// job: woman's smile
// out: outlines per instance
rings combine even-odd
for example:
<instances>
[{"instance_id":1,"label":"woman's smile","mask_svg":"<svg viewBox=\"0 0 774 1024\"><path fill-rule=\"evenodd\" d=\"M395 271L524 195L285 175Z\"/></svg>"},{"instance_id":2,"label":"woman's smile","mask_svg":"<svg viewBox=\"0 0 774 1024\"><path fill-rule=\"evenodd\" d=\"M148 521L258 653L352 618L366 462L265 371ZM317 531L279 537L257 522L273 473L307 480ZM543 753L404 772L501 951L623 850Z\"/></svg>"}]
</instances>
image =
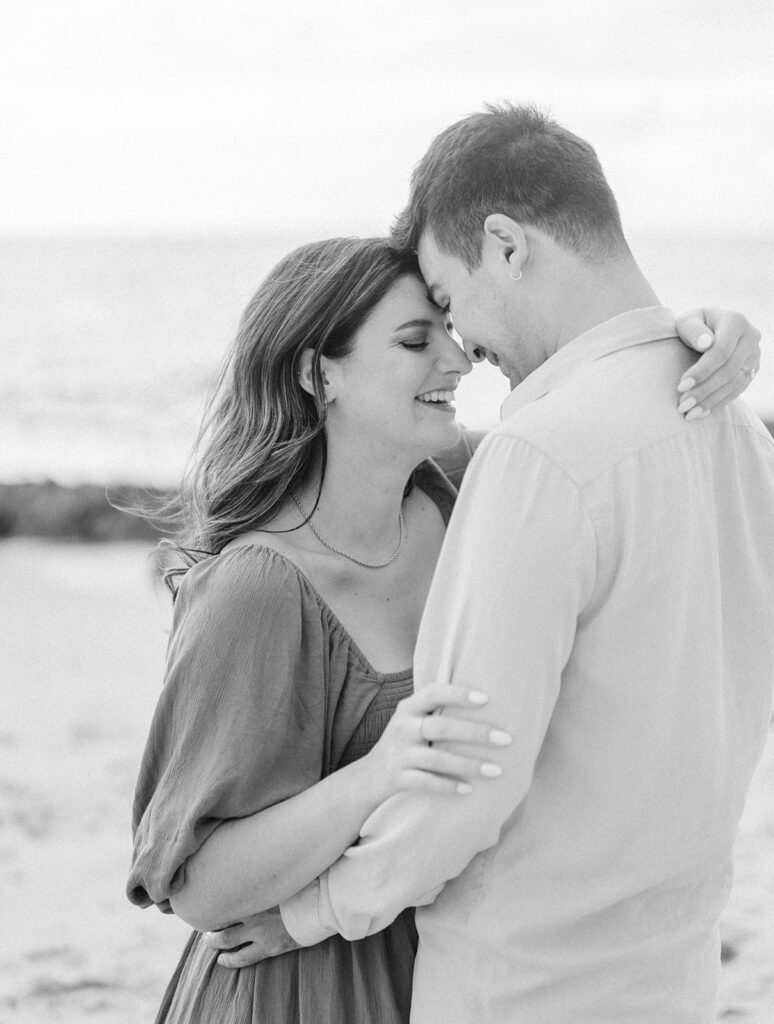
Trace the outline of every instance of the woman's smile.
<instances>
[{"instance_id":1,"label":"woman's smile","mask_svg":"<svg viewBox=\"0 0 774 1024\"><path fill-rule=\"evenodd\" d=\"M454 415L456 411L453 404L454 398L454 389L447 388L427 391L417 396L415 400L426 407Z\"/></svg>"}]
</instances>

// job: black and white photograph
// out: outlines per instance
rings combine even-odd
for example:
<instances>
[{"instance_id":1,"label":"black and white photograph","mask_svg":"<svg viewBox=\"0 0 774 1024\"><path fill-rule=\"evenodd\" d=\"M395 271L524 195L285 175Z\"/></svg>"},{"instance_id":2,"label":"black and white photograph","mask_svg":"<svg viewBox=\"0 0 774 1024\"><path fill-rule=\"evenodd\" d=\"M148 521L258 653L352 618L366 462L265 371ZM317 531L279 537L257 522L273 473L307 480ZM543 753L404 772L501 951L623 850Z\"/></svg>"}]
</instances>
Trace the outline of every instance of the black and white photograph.
<instances>
[{"instance_id":1,"label":"black and white photograph","mask_svg":"<svg viewBox=\"0 0 774 1024\"><path fill-rule=\"evenodd\" d=\"M588 0L357 2L230 0L5 0L0 7L0 768L0 1024L774 1024L774 25L769 0Z\"/></svg>"}]
</instances>

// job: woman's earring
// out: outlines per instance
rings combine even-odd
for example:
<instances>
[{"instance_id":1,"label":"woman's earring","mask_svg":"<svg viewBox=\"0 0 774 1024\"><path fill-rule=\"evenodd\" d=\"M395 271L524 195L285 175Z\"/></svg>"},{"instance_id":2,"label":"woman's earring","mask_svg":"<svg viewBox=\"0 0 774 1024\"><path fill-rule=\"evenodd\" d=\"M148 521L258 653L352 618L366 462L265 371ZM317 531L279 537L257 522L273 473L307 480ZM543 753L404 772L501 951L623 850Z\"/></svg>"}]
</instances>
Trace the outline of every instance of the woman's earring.
<instances>
[{"instance_id":1,"label":"woman's earring","mask_svg":"<svg viewBox=\"0 0 774 1024\"><path fill-rule=\"evenodd\" d=\"M516 282L521 281L523 274L522 270L520 269L518 274L515 278L512 272L513 271L509 271L509 275L510 279Z\"/></svg>"}]
</instances>

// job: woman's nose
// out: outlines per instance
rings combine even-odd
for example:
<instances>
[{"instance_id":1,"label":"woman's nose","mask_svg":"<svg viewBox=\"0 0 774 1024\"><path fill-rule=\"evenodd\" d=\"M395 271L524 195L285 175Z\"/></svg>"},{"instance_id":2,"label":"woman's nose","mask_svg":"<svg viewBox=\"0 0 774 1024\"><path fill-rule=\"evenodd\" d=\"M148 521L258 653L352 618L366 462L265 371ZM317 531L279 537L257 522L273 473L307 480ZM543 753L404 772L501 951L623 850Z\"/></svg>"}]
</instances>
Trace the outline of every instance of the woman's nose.
<instances>
[{"instance_id":1,"label":"woman's nose","mask_svg":"<svg viewBox=\"0 0 774 1024\"><path fill-rule=\"evenodd\" d=\"M442 359L444 372L452 372L462 375L468 374L472 368L471 362L460 344L451 338L447 336Z\"/></svg>"}]
</instances>

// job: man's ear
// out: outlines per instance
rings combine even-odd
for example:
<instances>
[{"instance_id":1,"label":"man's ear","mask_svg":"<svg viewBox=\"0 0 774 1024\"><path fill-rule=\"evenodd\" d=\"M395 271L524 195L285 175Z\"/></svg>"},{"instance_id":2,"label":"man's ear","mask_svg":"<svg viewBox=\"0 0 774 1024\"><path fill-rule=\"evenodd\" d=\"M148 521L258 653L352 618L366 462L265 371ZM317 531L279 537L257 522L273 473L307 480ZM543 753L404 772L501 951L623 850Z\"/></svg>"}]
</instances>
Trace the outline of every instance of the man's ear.
<instances>
[{"instance_id":1,"label":"man's ear","mask_svg":"<svg viewBox=\"0 0 774 1024\"><path fill-rule=\"evenodd\" d=\"M313 369L315 350L307 347L302 353L299 365L298 377L301 387L308 393L314 396L315 392ZM326 404L330 403L334 396L334 388L325 369L329 362L324 355L321 359L322 376L326 399Z\"/></svg>"},{"instance_id":2,"label":"man's ear","mask_svg":"<svg viewBox=\"0 0 774 1024\"><path fill-rule=\"evenodd\" d=\"M489 214L484 223L484 249L495 262L508 271L512 280L519 280L529 255L529 248L527 236L521 224L504 214Z\"/></svg>"}]
</instances>

